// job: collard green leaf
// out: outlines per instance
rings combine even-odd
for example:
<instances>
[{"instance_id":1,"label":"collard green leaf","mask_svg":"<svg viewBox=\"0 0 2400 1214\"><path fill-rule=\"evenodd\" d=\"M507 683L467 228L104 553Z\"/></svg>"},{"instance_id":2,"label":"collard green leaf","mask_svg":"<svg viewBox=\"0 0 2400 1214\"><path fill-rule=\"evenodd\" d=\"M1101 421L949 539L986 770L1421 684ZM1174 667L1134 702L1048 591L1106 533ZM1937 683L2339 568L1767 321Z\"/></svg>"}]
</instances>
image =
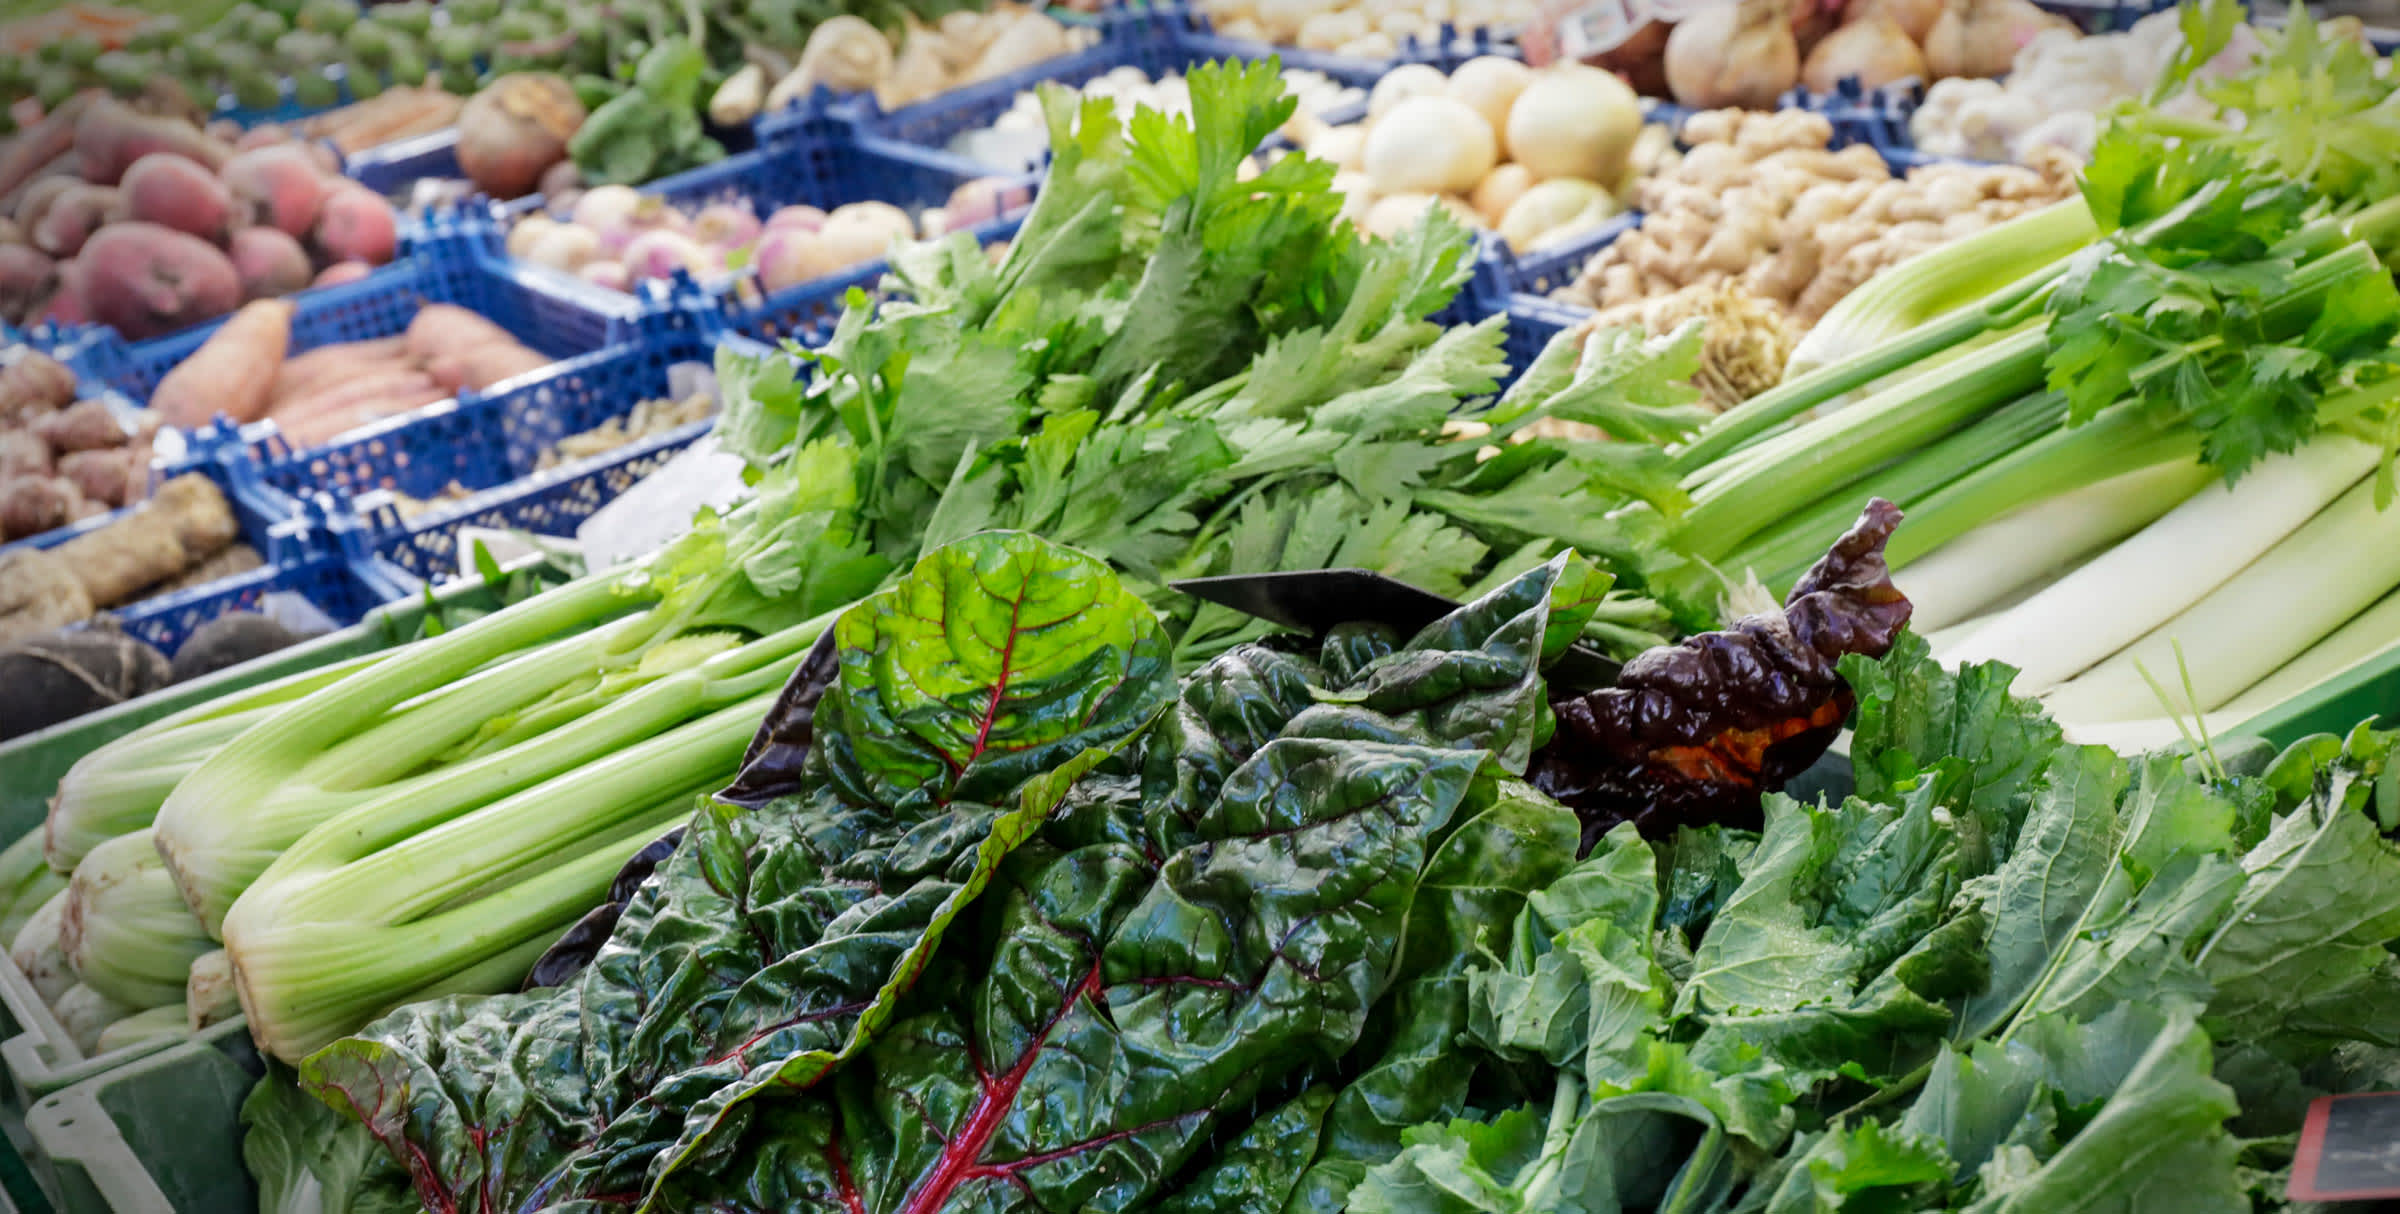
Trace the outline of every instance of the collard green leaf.
<instances>
[{"instance_id":1,"label":"collard green leaf","mask_svg":"<svg viewBox=\"0 0 2400 1214\"><path fill-rule=\"evenodd\" d=\"M241 1105L243 1164L259 1188L259 1214L407 1214L420 1208L405 1175L361 1124L344 1120L322 1103L302 1091L279 1069L262 1078Z\"/></svg>"},{"instance_id":2,"label":"collard green leaf","mask_svg":"<svg viewBox=\"0 0 2400 1214\"><path fill-rule=\"evenodd\" d=\"M1650 1045L1661 1039L1674 988L1652 954L1650 925L1656 920L1659 895L1654 854L1628 825L1611 832L1597 851L1552 885L1532 895L1516 923L1507 966L1476 971L1469 1033L1484 1047L1502 1055L1537 1058L1556 1068L1580 1072L1591 1084L1633 1085L1647 1068Z\"/></svg>"}]
</instances>

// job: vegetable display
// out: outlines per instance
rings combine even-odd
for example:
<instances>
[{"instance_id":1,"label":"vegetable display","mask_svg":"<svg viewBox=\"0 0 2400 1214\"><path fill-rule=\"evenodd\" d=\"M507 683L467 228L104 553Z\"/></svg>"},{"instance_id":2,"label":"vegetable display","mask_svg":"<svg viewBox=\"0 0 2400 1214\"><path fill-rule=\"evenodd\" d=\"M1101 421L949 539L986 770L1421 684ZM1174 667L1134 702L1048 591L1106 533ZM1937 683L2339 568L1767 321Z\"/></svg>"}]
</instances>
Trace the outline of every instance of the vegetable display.
<instances>
[{"instance_id":1,"label":"vegetable display","mask_svg":"<svg viewBox=\"0 0 2400 1214\"><path fill-rule=\"evenodd\" d=\"M0 372L0 541L27 538L143 498L149 493L149 424L141 423L131 431L104 400L77 401L78 387L73 371L49 356L26 348Z\"/></svg>"},{"instance_id":2,"label":"vegetable display","mask_svg":"<svg viewBox=\"0 0 2400 1214\"><path fill-rule=\"evenodd\" d=\"M1038 89L1020 91L1007 110L986 127L961 132L948 140L947 149L978 163L1002 167L1038 167L1048 148L1048 128ZM1189 90L1181 75L1168 72L1155 81L1138 67L1125 66L1100 75L1080 90L1085 96L1110 98L1129 114L1143 106L1169 113L1188 113L1190 102ZM1317 72L1286 68L1282 78L1298 101L1293 125L1307 125L1312 117L1354 107L1366 100L1365 91L1344 86Z\"/></svg>"}]
</instances>

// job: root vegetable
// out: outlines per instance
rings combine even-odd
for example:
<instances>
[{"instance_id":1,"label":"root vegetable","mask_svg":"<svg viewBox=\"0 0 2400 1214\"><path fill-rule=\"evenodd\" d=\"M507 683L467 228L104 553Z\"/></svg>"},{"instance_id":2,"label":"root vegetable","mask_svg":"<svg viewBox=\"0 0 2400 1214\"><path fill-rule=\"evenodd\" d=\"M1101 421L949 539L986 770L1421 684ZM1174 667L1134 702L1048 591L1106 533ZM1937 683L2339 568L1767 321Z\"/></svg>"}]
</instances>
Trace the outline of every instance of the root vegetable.
<instances>
[{"instance_id":1,"label":"root vegetable","mask_svg":"<svg viewBox=\"0 0 2400 1214\"><path fill-rule=\"evenodd\" d=\"M851 266L884 259L895 241L914 238L913 227L905 213L885 203L855 203L838 208L828 217L819 234L827 253L837 266Z\"/></svg>"},{"instance_id":2,"label":"root vegetable","mask_svg":"<svg viewBox=\"0 0 2400 1214\"><path fill-rule=\"evenodd\" d=\"M40 418L34 423L34 434L60 454L122 446L126 440L126 433L106 404L96 399L75 403L63 409Z\"/></svg>"},{"instance_id":3,"label":"root vegetable","mask_svg":"<svg viewBox=\"0 0 2400 1214\"><path fill-rule=\"evenodd\" d=\"M168 153L152 153L141 158L126 170L120 186L126 218L155 223L216 243L223 243L234 224L235 199L222 180L195 161Z\"/></svg>"},{"instance_id":4,"label":"root vegetable","mask_svg":"<svg viewBox=\"0 0 2400 1214\"><path fill-rule=\"evenodd\" d=\"M361 185L345 184L335 186L325 198L313 231L313 243L327 258L337 261L361 261L374 266L390 262L397 248L397 218L387 200Z\"/></svg>"},{"instance_id":5,"label":"root vegetable","mask_svg":"<svg viewBox=\"0 0 2400 1214\"><path fill-rule=\"evenodd\" d=\"M220 413L238 422L252 422L266 415L272 387L288 348L295 305L286 299L267 299L246 304L196 351L161 379L150 404L169 424L194 429Z\"/></svg>"},{"instance_id":6,"label":"root vegetable","mask_svg":"<svg viewBox=\"0 0 2400 1214\"><path fill-rule=\"evenodd\" d=\"M626 247L622 261L634 281L670 278L678 268L697 278L707 276L721 269L722 259L686 235L669 229L654 229L638 236Z\"/></svg>"},{"instance_id":7,"label":"root vegetable","mask_svg":"<svg viewBox=\"0 0 2400 1214\"><path fill-rule=\"evenodd\" d=\"M1641 127L1640 104L1630 89L1609 72L1577 64L1557 66L1534 76L1510 109L1507 143L1514 162L1525 165L1537 179L1574 178L1613 188L1625 177Z\"/></svg>"},{"instance_id":8,"label":"root vegetable","mask_svg":"<svg viewBox=\"0 0 2400 1214\"><path fill-rule=\"evenodd\" d=\"M771 89L764 105L768 111L780 110L805 99L820 85L837 92L850 93L872 90L889 78L894 66L894 51L888 38L865 19L842 14L818 23L804 47L798 65Z\"/></svg>"},{"instance_id":9,"label":"root vegetable","mask_svg":"<svg viewBox=\"0 0 2400 1214\"><path fill-rule=\"evenodd\" d=\"M439 402L451 396L422 372L413 372L407 381L391 380L363 386L376 389L356 393L357 398L343 403L314 402L307 412L289 419L279 416L274 419L292 442L304 448L321 445L350 432Z\"/></svg>"},{"instance_id":10,"label":"root vegetable","mask_svg":"<svg viewBox=\"0 0 2400 1214\"><path fill-rule=\"evenodd\" d=\"M514 344L515 338L504 329L471 310L451 304L428 304L420 309L405 332L405 351L411 357L422 362L488 345L504 343Z\"/></svg>"},{"instance_id":11,"label":"root vegetable","mask_svg":"<svg viewBox=\"0 0 2400 1214\"><path fill-rule=\"evenodd\" d=\"M1937 77L1971 76L1992 77L2008 73L2019 50L2048 30L2072 27L2026 0L1946 0L1925 39L1923 52L1927 68Z\"/></svg>"},{"instance_id":12,"label":"root vegetable","mask_svg":"<svg viewBox=\"0 0 2400 1214\"><path fill-rule=\"evenodd\" d=\"M245 544L235 544L189 567L184 573L158 586L153 593L165 593L206 584L262 567L264 562L256 550Z\"/></svg>"},{"instance_id":13,"label":"root vegetable","mask_svg":"<svg viewBox=\"0 0 2400 1214\"><path fill-rule=\"evenodd\" d=\"M299 242L279 229L271 227L251 227L235 233L228 250L242 286L243 299L251 300L279 297L307 288L314 274L307 254Z\"/></svg>"},{"instance_id":14,"label":"root vegetable","mask_svg":"<svg viewBox=\"0 0 2400 1214\"><path fill-rule=\"evenodd\" d=\"M1369 208L1362 226L1369 235L1386 238L1395 237L1418 223L1427 210L1437 205L1445 208L1463 224L1472 225L1475 221L1474 213L1466 204L1454 198L1420 193L1394 195L1380 199Z\"/></svg>"},{"instance_id":15,"label":"root vegetable","mask_svg":"<svg viewBox=\"0 0 2400 1214\"><path fill-rule=\"evenodd\" d=\"M1401 103L1412 98L1443 95L1449 92L1450 82L1438 69L1422 64L1406 64L1394 68L1378 80L1369 94L1366 122L1370 127L1379 122Z\"/></svg>"},{"instance_id":16,"label":"root vegetable","mask_svg":"<svg viewBox=\"0 0 2400 1214\"><path fill-rule=\"evenodd\" d=\"M600 239L591 229L572 224L554 224L549 227L524 255L527 261L572 274L600 257L602 252Z\"/></svg>"},{"instance_id":17,"label":"root vegetable","mask_svg":"<svg viewBox=\"0 0 2400 1214\"><path fill-rule=\"evenodd\" d=\"M141 453L123 448L71 452L58 460L57 475L73 483L85 499L113 509L138 499L141 481L147 477L146 459Z\"/></svg>"},{"instance_id":18,"label":"root vegetable","mask_svg":"<svg viewBox=\"0 0 2400 1214\"><path fill-rule=\"evenodd\" d=\"M631 290L631 278L623 264L613 260L597 260L586 264L577 271L578 276L585 281L610 290L627 291Z\"/></svg>"},{"instance_id":19,"label":"root vegetable","mask_svg":"<svg viewBox=\"0 0 2400 1214\"><path fill-rule=\"evenodd\" d=\"M47 165L75 151L78 124L85 110L105 94L98 90L86 90L75 95L25 129L15 138L0 146L0 196L13 194L37 177Z\"/></svg>"},{"instance_id":20,"label":"root vegetable","mask_svg":"<svg viewBox=\"0 0 2400 1214\"><path fill-rule=\"evenodd\" d=\"M1496 226L1498 234L1518 251L1530 249L1544 236L1561 229L1595 223L1614 213L1614 199L1596 183L1561 177L1538 184L1524 193Z\"/></svg>"},{"instance_id":21,"label":"root vegetable","mask_svg":"<svg viewBox=\"0 0 2400 1214\"><path fill-rule=\"evenodd\" d=\"M1512 162L1499 165L1479 183L1469 197L1470 202L1486 226L1497 228L1512 206L1536 184L1533 174L1526 166Z\"/></svg>"},{"instance_id":22,"label":"root vegetable","mask_svg":"<svg viewBox=\"0 0 2400 1214\"><path fill-rule=\"evenodd\" d=\"M543 73L518 73L500 77L475 95L460 111L457 155L462 171L480 189L499 198L517 198L536 188L544 173L567 157L567 144L588 117L584 106L564 77Z\"/></svg>"},{"instance_id":23,"label":"root vegetable","mask_svg":"<svg viewBox=\"0 0 2400 1214\"><path fill-rule=\"evenodd\" d=\"M1065 27L1053 19L1038 13L1026 13L1008 23L984 50L965 75L968 82L987 80L1031 67L1049 59L1070 53L1075 49ZM887 58L884 74L889 75L890 67Z\"/></svg>"},{"instance_id":24,"label":"root vegetable","mask_svg":"<svg viewBox=\"0 0 2400 1214\"><path fill-rule=\"evenodd\" d=\"M708 108L710 120L722 126L738 126L754 119L763 107L767 83L765 69L750 63L727 77L712 96Z\"/></svg>"},{"instance_id":25,"label":"root vegetable","mask_svg":"<svg viewBox=\"0 0 2400 1214\"><path fill-rule=\"evenodd\" d=\"M531 251L544 235L564 225L546 215L534 214L520 219L511 229L505 241L505 250L508 255L521 259L529 259Z\"/></svg>"},{"instance_id":26,"label":"root vegetable","mask_svg":"<svg viewBox=\"0 0 2400 1214\"><path fill-rule=\"evenodd\" d=\"M0 321L22 325L32 318L31 314L53 296L59 288L58 266L53 259L28 245L9 243L0 245Z\"/></svg>"},{"instance_id":27,"label":"root vegetable","mask_svg":"<svg viewBox=\"0 0 2400 1214\"><path fill-rule=\"evenodd\" d=\"M600 185L585 191L572 208L571 221L601 234L630 225L646 199L632 187L621 185Z\"/></svg>"},{"instance_id":28,"label":"root vegetable","mask_svg":"<svg viewBox=\"0 0 2400 1214\"><path fill-rule=\"evenodd\" d=\"M752 261L761 287L768 292L778 291L823 277L844 268L844 264L835 260L817 233L796 228L768 230L762 237Z\"/></svg>"},{"instance_id":29,"label":"root vegetable","mask_svg":"<svg viewBox=\"0 0 2400 1214\"><path fill-rule=\"evenodd\" d=\"M820 230L827 220L827 213L819 208L803 204L782 207L769 216L765 224L765 229L770 231L788 228L812 232Z\"/></svg>"},{"instance_id":30,"label":"root vegetable","mask_svg":"<svg viewBox=\"0 0 2400 1214\"><path fill-rule=\"evenodd\" d=\"M0 537L13 540L40 534L73 521L78 515L83 498L71 481L53 476L20 478L0 486Z\"/></svg>"},{"instance_id":31,"label":"root vegetable","mask_svg":"<svg viewBox=\"0 0 2400 1214\"><path fill-rule=\"evenodd\" d=\"M346 261L329 265L308 284L311 288L333 286L356 282L365 279L372 273L373 267L364 262Z\"/></svg>"},{"instance_id":32,"label":"root vegetable","mask_svg":"<svg viewBox=\"0 0 2400 1214\"><path fill-rule=\"evenodd\" d=\"M137 160L152 153L168 153L191 159L214 173L232 157L232 150L186 121L147 115L115 99L103 97L92 102L81 114L75 126L74 141L81 176L90 183L114 186Z\"/></svg>"},{"instance_id":33,"label":"root vegetable","mask_svg":"<svg viewBox=\"0 0 2400 1214\"><path fill-rule=\"evenodd\" d=\"M153 224L131 222L110 225L91 238L78 257L74 273L84 296L82 302L95 321L115 326L127 339L139 341L166 334L230 312L240 300L242 286L231 262L222 252L200 239Z\"/></svg>"},{"instance_id":34,"label":"root vegetable","mask_svg":"<svg viewBox=\"0 0 2400 1214\"><path fill-rule=\"evenodd\" d=\"M47 207L32 234L36 247L55 258L70 258L77 255L91 236L107 223L116 212L120 201L119 191L112 187L86 184L72 187L64 191Z\"/></svg>"},{"instance_id":35,"label":"root vegetable","mask_svg":"<svg viewBox=\"0 0 2400 1214\"><path fill-rule=\"evenodd\" d=\"M1862 88L1875 89L1902 79L1926 79L1927 71L1923 54L1899 24L1889 18L1877 15L1851 20L1818 43L1808 54L1801 76L1802 83L1813 92L1832 94L1844 79L1856 78Z\"/></svg>"},{"instance_id":36,"label":"root vegetable","mask_svg":"<svg viewBox=\"0 0 2400 1214\"><path fill-rule=\"evenodd\" d=\"M270 617L251 611L236 611L219 617L195 629L173 655L172 670L176 682L192 679L286 648L306 638L304 634L293 632Z\"/></svg>"},{"instance_id":37,"label":"root vegetable","mask_svg":"<svg viewBox=\"0 0 2400 1214\"><path fill-rule=\"evenodd\" d=\"M12 216L29 239L50 206L67 191L85 185L80 179L67 175L54 175L41 178L28 185L19 197Z\"/></svg>"},{"instance_id":38,"label":"root vegetable","mask_svg":"<svg viewBox=\"0 0 2400 1214\"><path fill-rule=\"evenodd\" d=\"M302 150L289 144L243 151L225 164L221 175L239 205L248 211L243 217L252 226L272 226L298 239L310 234L331 184Z\"/></svg>"},{"instance_id":39,"label":"root vegetable","mask_svg":"<svg viewBox=\"0 0 2400 1214\"><path fill-rule=\"evenodd\" d=\"M510 341L505 344L490 344L432 360L426 369L437 385L452 393L465 389L483 391L509 380L544 369L555 361L547 355Z\"/></svg>"},{"instance_id":40,"label":"root vegetable","mask_svg":"<svg viewBox=\"0 0 2400 1214\"><path fill-rule=\"evenodd\" d=\"M1030 202L1026 191L1002 178L984 177L968 181L953 191L942 208L952 229L971 228L997 219L1011 210Z\"/></svg>"},{"instance_id":41,"label":"root vegetable","mask_svg":"<svg viewBox=\"0 0 2400 1214\"><path fill-rule=\"evenodd\" d=\"M1894 21L1912 41L1921 45L1929 35L1944 7L1943 0L1851 0L1843 12L1845 22L1856 22L1879 16Z\"/></svg>"},{"instance_id":42,"label":"root vegetable","mask_svg":"<svg viewBox=\"0 0 2400 1214\"><path fill-rule=\"evenodd\" d=\"M1334 164L1339 170L1363 170L1366 133L1365 128L1352 124L1325 128L1305 143L1305 151L1312 157Z\"/></svg>"},{"instance_id":43,"label":"root vegetable","mask_svg":"<svg viewBox=\"0 0 2400 1214\"><path fill-rule=\"evenodd\" d=\"M707 205L693 218L691 234L694 239L709 247L724 250L747 244L756 239L763 225L748 203L721 203Z\"/></svg>"},{"instance_id":44,"label":"root vegetable","mask_svg":"<svg viewBox=\"0 0 2400 1214\"><path fill-rule=\"evenodd\" d=\"M146 643L110 628L96 628L28 638L0 656L0 684L10 688L9 705L0 719L0 739L21 735L141 696L170 683L172 670L163 655ZM65 915L51 927L66 954ZM57 997L66 1004L65 991Z\"/></svg>"},{"instance_id":45,"label":"root vegetable","mask_svg":"<svg viewBox=\"0 0 2400 1214\"><path fill-rule=\"evenodd\" d=\"M1449 95L1465 103L1482 115L1495 133L1503 137L1500 153L1504 159L1509 156L1505 138L1510 110L1535 74L1521 62L1496 56L1479 56L1464 63L1450 76L1447 86Z\"/></svg>"},{"instance_id":46,"label":"root vegetable","mask_svg":"<svg viewBox=\"0 0 2400 1214\"><path fill-rule=\"evenodd\" d=\"M409 361L405 336L394 337L322 346L286 358L276 372L270 394L270 412L280 410L285 404L338 379L353 377L366 373L363 369Z\"/></svg>"},{"instance_id":47,"label":"root vegetable","mask_svg":"<svg viewBox=\"0 0 2400 1214\"><path fill-rule=\"evenodd\" d=\"M1742 107L1768 110L1798 81L1800 53L1785 0L1739 0L1735 3L1703 6L1676 25L1665 47L1665 70L1670 89L1677 102L1698 108Z\"/></svg>"},{"instance_id":48,"label":"root vegetable","mask_svg":"<svg viewBox=\"0 0 2400 1214\"><path fill-rule=\"evenodd\" d=\"M49 445L32 433L24 430L0 429L0 483L21 479L50 476L55 469Z\"/></svg>"},{"instance_id":49,"label":"root vegetable","mask_svg":"<svg viewBox=\"0 0 2400 1214\"><path fill-rule=\"evenodd\" d=\"M1369 130L1364 151L1364 168L1379 193L1464 193L1474 188L1497 163L1497 138L1483 117L1465 103L1446 95L1412 97L1397 104Z\"/></svg>"},{"instance_id":50,"label":"root vegetable","mask_svg":"<svg viewBox=\"0 0 2400 1214\"><path fill-rule=\"evenodd\" d=\"M72 404L77 388L75 373L53 357L29 348L20 348L16 359L0 369L0 423L38 419Z\"/></svg>"}]
</instances>

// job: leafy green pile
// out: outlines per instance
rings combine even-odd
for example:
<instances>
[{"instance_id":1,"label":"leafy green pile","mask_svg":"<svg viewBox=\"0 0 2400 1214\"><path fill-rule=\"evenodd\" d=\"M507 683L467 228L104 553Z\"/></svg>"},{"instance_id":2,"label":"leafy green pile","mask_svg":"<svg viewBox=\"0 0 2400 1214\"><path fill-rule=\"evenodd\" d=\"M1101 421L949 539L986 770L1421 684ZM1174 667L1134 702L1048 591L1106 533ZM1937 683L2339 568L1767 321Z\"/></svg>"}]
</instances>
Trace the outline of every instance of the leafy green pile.
<instances>
[{"instance_id":1,"label":"leafy green pile","mask_svg":"<svg viewBox=\"0 0 2400 1214\"><path fill-rule=\"evenodd\" d=\"M2356 1090L2400 1061L2391 1004L2400 980L2400 855L2365 807L2392 814L2392 733L2310 739L2245 778L2207 758L2126 760L2103 748L2066 746L2030 702L2007 697L2008 668L1988 665L1946 675L1912 638L1882 662L1847 665L1861 704L1852 754L1859 790L1837 805L1771 801L1763 833L1692 831L1654 847L1625 829L1529 902L1474 974L1467 1047L1479 1090L1525 1092L1530 1102L1490 1099L1471 1117L1410 1131L1407 1149L1350 1195L1358 1214L1556 1209L1718 1211L2245 1211L2277 1207L2302 1105L2320 1091Z\"/></svg>"}]
</instances>

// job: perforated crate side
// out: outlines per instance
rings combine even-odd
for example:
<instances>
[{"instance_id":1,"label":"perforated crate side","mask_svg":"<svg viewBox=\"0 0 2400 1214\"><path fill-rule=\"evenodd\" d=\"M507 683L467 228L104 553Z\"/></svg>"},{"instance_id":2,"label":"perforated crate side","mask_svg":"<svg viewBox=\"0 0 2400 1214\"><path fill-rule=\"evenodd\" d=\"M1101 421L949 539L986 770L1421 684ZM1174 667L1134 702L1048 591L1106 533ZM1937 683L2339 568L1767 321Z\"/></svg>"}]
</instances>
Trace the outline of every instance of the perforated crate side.
<instances>
[{"instance_id":1,"label":"perforated crate side","mask_svg":"<svg viewBox=\"0 0 2400 1214\"><path fill-rule=\"evenodd\" d=\"M1595 314L1590 310L1559 303L1540 296L1516 295L1510 301L1507 314L1509 321L1504 347L1509 365L1508 380L1511 384L1558 335L1587 321Z\"/></svg>"},{"instance_id":2,"label":"perforated crate side","mask_svg":"<svg viewBox=\"0 0 2400 1214\"><path fill-rule=\"evenodd\" d=\"M463 176L456 157L458 131L453 127L368 148L344 161L344 175L381 194L396 195L411 189L417 180L429 178L452 178Z\"/></svg>"},{"instance_id":3,"label":"perforated crate side","mask_svg":"<svg viewBox=\"0 0 2400 1214\"><path fill-rule=\"evenodd\" d=\"M762 216L776 207L809 201L820 178L810 155L798 145L805 141L795 139L788 143L768 145L644 185L641 192L662 198L681 208L693 208L718 201L745 200L752 201Z\"/></svg>"},{"instance_id":4,"label":"perforated crate side","mask_svg":"<svg viewBox=\"0 0 2400 1214\"><path fill-rule=\"evenodd\" d=\"M338 557L321 554L293 564L270 565L196 587L150 598L111 613L125 631L172 655L198 627L236 610L258 610L269 593L296 592L342 627L352 624L389 598L375 582Z\"/></svg>"},{"instance_id":5,"label":"perforated crate side","mask_svg":"<svg viewBox=\"0 0 2400 1214\"><path fill-rule=\"evenodd\" d=\"M469 490L489 489L534 473L541 451L560 439L627 415L636 403L665 394L669 365L712 359L712 346L688 334L667 341L643 340L615 345L561 362L515 387L488 395L470 393L452 405L402 418L322 446L295 452L276 439L268 443L262 475L268 483L293 494L325 489L347 498L381 489L432 500L454 484Z\"/></svg>"},{"instance_id":6,"label":"perforated crate side","mask_svg":"<svg viewBox=\"0 0 2400 1214\"><path fill-rule=\"evenodd\" d=\"M570 536L583 521L707 432L711 422L698 422L609 453L527 478L403 520L384 510L372 520L378 532L374 547L382 558L427 581L437 583L459 575L457 534L466 527L524 530L543 535Z\"/></svg>"},{"instance_id":7,"label":"perforated crate side","mask_svg":"<svg viewBox=\"0 0 2400 1214\"><path fill-rule=\"evenodd\" d=\"M1603 248L1640 225L1640 212L1626 212L1612 218L1590 232L1557 247L1516 254L1496 238L1492 243L1505 275L1509 292L1543 296L1573 283L1588 260Z\"/></svg>"}]
</instances>

